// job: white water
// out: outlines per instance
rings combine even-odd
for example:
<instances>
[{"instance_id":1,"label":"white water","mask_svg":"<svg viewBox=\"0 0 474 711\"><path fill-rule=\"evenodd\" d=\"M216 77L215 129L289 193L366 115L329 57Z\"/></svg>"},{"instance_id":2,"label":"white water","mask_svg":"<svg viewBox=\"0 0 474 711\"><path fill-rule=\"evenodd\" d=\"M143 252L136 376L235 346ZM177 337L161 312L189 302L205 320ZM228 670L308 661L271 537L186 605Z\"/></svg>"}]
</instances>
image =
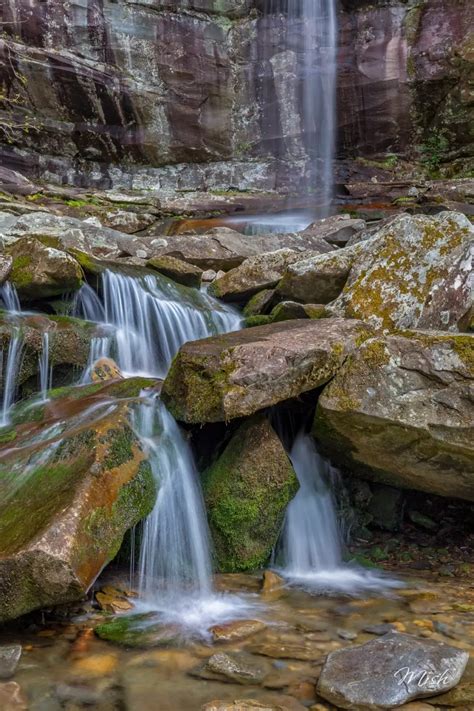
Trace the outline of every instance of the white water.
<instances>
[{"instance_id":1,"label":"white water","mask_svg":"<svg viewBox=\"0 0 474 711\"><path fill-rule=\"evenodd\" d=\"M4 309L12 313L17 313L21 311L21 307L17 292L15 287L11 283L7 282L0 287L0 301L2 304Z\"/></svg>"},{"instance_id":2,"label":"white water","mask_svg":"<svg viewBox=\"0 0 474 711\"><path fill-rule=\"evenodd\" d=\"M380 573L367 570L359 566L343 562L341 534L337 518L334 499L330 484L334 481L336 473L329 463L320 456L310 435L301 433L297 437L291 450L290 457L300 485L300 489L287 509L282 536L281 551L283 566L280 572L289 582L314 592L343 592L347 594L356 594L364 590L368 591L399 587L399 582L386 578Z\"/></svg>"},{"instance_id":3,"label":"white water","mask_svg":"<svg viewBox=\"0 0 474 711\"><path fill-rule=\"evenodd\" d=\"M333 184L333 163L335 144L337 60L337 31L336 0L267 0L267 15L282 13L286 16L284 22L286 33L286 50L295 54L296 73L291 80L291 73L284 81L291 81L293 85L286 87L286 95L300 96L300 126L303 148L310 161L303 180L303 192L316 196L319 207L315 212L315 217L327 217L332 196ZM293 136L287 143L289 154L285 157L296 160L300 158L298 145ZM279 118L284 124L284 116ZM295 125L294 119L290 124Z\"/></svg>"},{"instance_id":4,"label":"white water","mask_svg":"<svg viewBox=\"0 0 474 711\"><path fill-rule=\"evenodd\" d=\"M42 401L46 401L48 397L48 391L52 385L52 366L50 365L49 352L49 335L48 331L45 331L42 336L42 351L39 357L40 392Z\"/></svg>"},{"instance_id":5,"label":"white water","mask_svg":"<svg viewBox=\"0 0 474 711\"><path fill-rule=\"evenodd\" d=\"M239 314L231 308L224 306L204 293L184 287L178 288L165 278L150 274L144 277L137 277L107 270L102 276L102 294L100 298L89 286L82 286L76 300L75 313L85 319L107 324L114 329L108 354L115 359L123 373L127 375L139 375L164 378L173 357L185 342L238 329L241 321Z\"/></svg>"},{"instance_id":6,"label":"white water","mask_svg":"<svg viewBox=\"0 0 474 711\"><path fill-rule=\"evenodd\" d=\"M14 401L17 384L17 376L20 365L21 352L23 341L19 330L12 335L10 340L8 350L5 358L3 350L1 359L2 371L2 383L3 387L2 406L0 422L0 426L5 426L9 424L10 409Z\"/></svg>"}]
</instances>

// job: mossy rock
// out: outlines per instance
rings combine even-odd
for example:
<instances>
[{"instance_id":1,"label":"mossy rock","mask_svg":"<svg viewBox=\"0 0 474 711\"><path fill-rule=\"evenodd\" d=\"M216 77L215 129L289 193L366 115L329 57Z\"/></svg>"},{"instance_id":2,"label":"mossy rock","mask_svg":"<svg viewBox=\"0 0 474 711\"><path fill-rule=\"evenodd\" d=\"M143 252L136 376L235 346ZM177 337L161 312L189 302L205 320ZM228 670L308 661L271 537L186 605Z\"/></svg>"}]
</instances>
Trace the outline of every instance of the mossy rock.
<instances>
[{"instance_id":1,"label":"mossy rock","mask_svg":"<svg viewBox=\"0 0 474 711\"><path fill-rule=\"evenodd\" d=\"M16 288L20 298L27 300L43 299L78 290L83 282L84 277L83 272L78 262L70 255L52 246L47 246L37 239L32 237L25 237L18 240L5 251L13 259L9 279Z\"/></svg>"},{"instance_id":2,"label":"mossy rock","mask_svg":"<svg viewBox=\"0 0 474 711\"><path fill-rule=\"evenodd\" d=\"M78 388L81 396L74 397L64 392L36 409L22 406L22 424L7 429L9 442L5 444L0 464L0 621L11 619L37 608L74 601L81 598L107 563L117 554L126 531L147 515L153 507L156 494L155 481L138 439L131 425L132 409L138 405L129 395L142 387L139 378L122 398L119 394L125 380Z\"/></svg>"},{"instance_id":3,"label":"mossy rock","mask_svg":"<svg viewBox=\"0 0 474 711\"><path fill-rule=\"evenodd\" d=\"M168 255L163 255L149 260L146 265L148 268L153 269L176 282L192 288L200 288L203 271L199 268L175 257Z\"/></svg>"},{"instance_id":4,"label":"mossy rock","mask_svg":"<svg viewBox=\"0 0 474 711\"><path fill-rule=\"evenodd\" d=\"M278 537L287 505L296 493L298 484L295 473L280 441L265 416L258 414L240 426L216 463L204 473L203 485L219 570L229 572L253 570L263 566L268 560Z\"/></svg>"},{"instance_id":5,"label":"mossy rock","mask_svg":"<svg viewBox=\"0 0 474 711\"><path fill-rule=\"evenodd\" d=\"M150 648L173 645L179 642L179 629L175 626L163 624L155 613L144 613L118 617L97 626L94 631L97 636L102 639L117 645L132 648Z\"/></svg>"}]
</instances>

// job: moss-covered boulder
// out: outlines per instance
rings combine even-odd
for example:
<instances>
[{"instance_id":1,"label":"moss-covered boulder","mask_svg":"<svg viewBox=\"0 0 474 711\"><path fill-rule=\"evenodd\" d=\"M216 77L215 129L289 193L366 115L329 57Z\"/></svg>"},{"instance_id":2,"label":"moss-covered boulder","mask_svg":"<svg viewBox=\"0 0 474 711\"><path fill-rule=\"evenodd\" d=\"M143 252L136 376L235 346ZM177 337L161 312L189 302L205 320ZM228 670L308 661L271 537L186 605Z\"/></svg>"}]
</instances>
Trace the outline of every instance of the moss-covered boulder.
<instances>
[{"instance_id":1,"label":"moss-covered boulder","mask_svg":"<svg viewBox=\"0 0 474 711\"><path fill-rule=\"evenodd\" d=\"M357 352L353 353L323 392L318 403L314 432L324 450L337 462L362 476L395 486L421 490L440 495L474 500L474 424L472 400L472 389L474 373L474 336L469 335L411 331L402 334L371 339L365 342Z\"/></svg>"},{"instance_id":2,"label":"moss-covered boulder","mask_svg":"<svg viewBox=\"0 0 474 711\"><path fill-rule=\"evenodd\" d=\"M219 459L204 475L204 491L219 570L229 572L252 570L263 566L269 558L278 537L287 505L296 493L298 486L296 475L281 443L265 416L257 415L241 425L233 436Z\"/></svg>"},{"instance_id":3,"label":"moss-covered boulder","mask_svg":"<svg viewBox=\"0 0 474 711\"><path fill-rule=\"evenodd\" d=\"M347 356L372 334L372 329L356 320L326 319L283 321L184 344L175 358L163 386L162 398L177 419L192 423L224 421L247 415L320 386L332 378Z\"/></svg>"},{"instance_id":4,"label":"moss-covered boulder","mask_svg":"<svg viewBox=\"0 0 474 711\"><path fill-rule=\"evenodd\" d=\"M203 270L195 266L177 258L169 255L164 255L159 257L155 257L147 261L146 266L170 278L174 281L189 287L200 288L202 278Z\"/></svg>"},{"instance_id":5,"label":"moss-covered boulder","mask_svg":"<svg viewBox=\"0 0 474 711\"><path fill-rule=\"evenodd\" d=\"M282 277L289 264L323 253L323 249L300 253L290 249L282 249L258 255L247 259L239 266L231 270L221 277L216 279L209 287L209 292L216 297L228 302L244 302L262 290L276 286ZM329 252L333 249L328 245L324 251Z\"/></svg>"},{"instance_id":6,"label":"moss-covered boulder","mask_svg":"<svg viewBox=\"0 0 474 711\"><path fill-rule=\"evenodd\" d=\"M130 421L131 409L144 384L142 378L74 388L60 395L53 394L49 402L22 408L22 424L2 431L4 443L0 459L0 621L11 619L38 608L80 599L106 564L117 554L125 532L148 514L154 503L156 493L153 477Z\"/></svg>"},{"instance_id":7,"label":"moss-covered boulder","mask_svg":"<svg viewBox=\"0 0 474 711\"><path fill-rule=\"evenodd\" d=\"M277 289L278 296L304 302L331 303L332 313L350 318L358 318L385 329L410 328L429 328L445 330L463 329L467 314L472 304L472 281L474 246L474 228L466 216L455 212L444 212L434 217L403 215L389 223L369 239L334 253L297 262L289 266Z\"/></svg>"},{"instance_id":8,"label":"moss-covered boulder","mask_svg":"<svg viewBox=\"0 0 474 711\"><path fill-rule=\"evenodd\" d=\"M67 292L73 292L80 288L83 280L83 272L77 261L70 255L63 251L43 244L38 238L26 237L18 240L8 248L7 253L12 259L12 264L9 278L16 288L20 297L27 300L40 299L58 295Z\"/></svg>"}]
</instances>

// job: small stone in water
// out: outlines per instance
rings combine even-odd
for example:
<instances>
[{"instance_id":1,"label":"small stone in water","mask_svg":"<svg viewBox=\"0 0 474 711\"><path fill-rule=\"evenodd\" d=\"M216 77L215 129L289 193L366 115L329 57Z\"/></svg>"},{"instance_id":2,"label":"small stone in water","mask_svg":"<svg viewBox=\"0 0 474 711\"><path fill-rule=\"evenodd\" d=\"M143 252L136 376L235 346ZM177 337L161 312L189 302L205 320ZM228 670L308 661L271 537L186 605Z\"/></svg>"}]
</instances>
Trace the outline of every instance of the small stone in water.
<instances>
[{"instance_id":1,"label":"small stone in water","mask_svg":"<svg viewBox=\"0 0 474 711\"><path fill-rule=\"evenodd\" d=\"M390 624L385 624L381 624L371 625L363 628L363 631L372 634L380 636L384 635L395 630L394 625Z\"/></svg>"},{"instance_id":2,"label":"small stone in water","mask_svg":"<svg viewBox=\"0 0 474 711\"><path fill-rule=\"evenodd\" d=\"M260 661L251 655L240 652L238 653L217 653L210 657L202 669L200 675L206 678L209 673L211 678L216 678L220 677L227 681L243 684L259 684L265 677L268 671L267 667Z\"/></svg>"},{"instance_id":3,"label":"small stone in water","mask_svg":"<svg viewBox=\"0 0 474 711\"><path fill-rule=\"evenodd\" d=\"M0 679L8 679L14 675L22 653L22 649L21 645L0 646Z\"/></svg>"},{"instance_id":4,"label":"small stone in water","mask_svg":"<svg viewBox=\"0 0 474 711\"><path fill-rule=\"evenodd\" d=\"M99 591L96 595L96 599L99 606L102 610L110 612L124 612L133 609L134 605L129 601L123 597L114 597Z\"/></svg>"},{"instance_id":5,"label":"small stone in water","mask_svg":"<svg viewBox=\"0 0 474 711\"><path fill-rule=\"evenodd\" d=\"M257 620L243 620L215 626L209 629L215 642L225 642L234 641L248 637L266 628L266 624L264 622Z\"/></svg>"},{"instance_id":6,"label":"small stone in water","mask_svg":"<svg viewBox=\"0 0 474 711\"><path fill-rule=\"evenodd\" d=\"M337 632L338 636L345 640L351 641L357 638L358 635L357 632L350 630L341 629L337 629Z\"/></svg>"}]
</instances>

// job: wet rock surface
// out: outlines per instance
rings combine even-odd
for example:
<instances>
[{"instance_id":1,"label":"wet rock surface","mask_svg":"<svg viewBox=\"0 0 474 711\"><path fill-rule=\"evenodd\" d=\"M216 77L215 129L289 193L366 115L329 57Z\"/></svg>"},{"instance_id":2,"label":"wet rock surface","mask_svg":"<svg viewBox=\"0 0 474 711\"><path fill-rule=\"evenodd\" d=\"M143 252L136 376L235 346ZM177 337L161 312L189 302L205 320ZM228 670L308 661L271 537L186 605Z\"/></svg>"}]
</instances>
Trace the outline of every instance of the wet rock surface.
<instances>
[{"instance_id":1,"label":"wet rock surface","mask_svg":"<svg viewBox=\"0 0 474 711\"><path fill-rule=\"evenodd\" d=\"M76 600L86 592L102 569L118 552L125 532L151 510L155 496L155 485L136 436L130 424L130 409L132 400L123 398L137 397L148 380L132 380L93 385L58 394L47 402L26 406L21 403L22 415L13 419L22 423L7 429L0 464L0 484L2 495L0 510L0 620L5 621L40 607Z\"/></svg>"},{"instance_id":2,"label":"wet rock surface","mask_svg":"<svg viewBox=\"0 0 474 711\"><path fill-rule=\"evenodd\" d=\"M404 634L391 633L381 638L350 649L332 652L323 666L317 688L320 695L340 708L355 709L362 711L366 709L393 708L413 699L432 696L455 686L463 675L469 656L466 652L451 646L418 639Z\"/></svg>"},{"instance_id":3,"label":"wet rock surface","mask_svg":"<svg viewBox=\"0 0 474 711\"><path fill-rule=\"evenodd\" d=\"M328 381L335 373L350 352L370 336L370 329L359 321L337 319L296 320L262 326L217 337L185 344L176 357L163 385L163 399L177 419L189 422L210 422L223 421L246 415L318 387Z\"/></svg>"}]
</instances>

